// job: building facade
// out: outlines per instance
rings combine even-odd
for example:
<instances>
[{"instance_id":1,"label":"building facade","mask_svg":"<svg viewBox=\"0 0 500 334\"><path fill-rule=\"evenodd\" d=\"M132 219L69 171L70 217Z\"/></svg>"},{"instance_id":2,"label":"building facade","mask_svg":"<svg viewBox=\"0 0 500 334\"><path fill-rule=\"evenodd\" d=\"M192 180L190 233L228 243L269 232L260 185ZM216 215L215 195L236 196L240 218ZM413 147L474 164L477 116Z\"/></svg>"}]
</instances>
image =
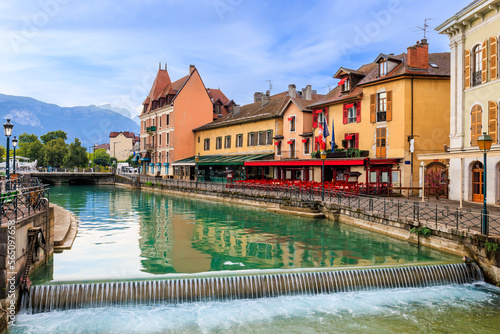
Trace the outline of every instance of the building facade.
<instances>
[{"instance_id":1,"label":"building facade","mask_svg":"<svg viewBox=\"0 0 500 334\"><path fill-rule=\"evenodd\" d=\"M131 154L132 156L137 148L136 142L137 144L141 139L132 132L124 131L126 132L111 132L109 138L110 136L110 142L109 147L110 151L109 155L118 162L127 160Z\"/></svg>"},{"instance_id":2,"label":"building facade","mask_svg":"<svg viewBox=\"0 0 500 334\"><path fill-rule=\"evenodd\" d=\"M143 105L143 111L139 117L141 121L140 159L143 174L173 178L175 172L169 165L174 161L194 156L195 148L195 142L192 129L213 121L215 112L214 104L211 100L216 96L216 102L224 100L225 108L230 109L233 103L226 98L219 90L212 90L211 95L204 85L196 66L190 65L188 75L176 81L172 82L166 69L159 69L151 90Z\"/></svg>"},{"instance_id":3,"label":"building facade","mask_svg":"<svg viewBox=\"0 0 500 334\"><path fill-rule=\"evenodd\" d=\"M435 29L439 32L448 35L450 39L451 55L451 71L450 122L449 135L450 139L449 153L433 156L422 156L422 158L430 158L449 159L450 170L449 174L458 176L450 179L450 199L478 202L483 202L484 198L483 189L483 156L478 147L477 139L483 133L488 133L493 140L491 151L488 153L487 170L487 182L488 186L486 200L488 204L500 204L500 147L498 139L498 107L500 100L500 81L498 73L499 61L498 56L499 52L500 24L499 1L476 0Z\"/></svg>"},{"instance_id":4,"label":"building facade","mask_svg":"<svg viewBox=\"0 0 500 334\"><path fill-rule=\"evenodd\" d=\"M382 184L394 187L420 187L419 166L416 154L423 153L443 152L444 145L448 143L449 111L449 100L450 78L449 71L450 53L429 53L427 41L423 40L408 48L408 52L398 55L380 54L372 63L361 66L358 70L340 68L333 77L339 80L339 85L328 94L325 99L311 106L314 110L313 121L314 125L322 124L324 116L333 135L328 143L337 147L336 154L344 153L344 162L325 169L326 180L342 179L345 172L361 172L360 181L378 185ZM320 150L318 140L315 139L315 150ZM319 129L315 128L315 138L319 137ZM444 160L438 163L445 169ZM430 160L425 163L437 162Z\"/></svg>"}]
</instances>

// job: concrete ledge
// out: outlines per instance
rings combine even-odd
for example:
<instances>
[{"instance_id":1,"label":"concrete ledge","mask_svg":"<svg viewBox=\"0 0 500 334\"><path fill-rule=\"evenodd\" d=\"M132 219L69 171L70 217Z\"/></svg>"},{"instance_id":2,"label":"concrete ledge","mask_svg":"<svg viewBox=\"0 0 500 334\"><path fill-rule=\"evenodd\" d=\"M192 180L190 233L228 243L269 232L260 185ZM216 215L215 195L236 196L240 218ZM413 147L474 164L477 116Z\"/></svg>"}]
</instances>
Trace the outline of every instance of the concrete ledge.
<instances>
[{"instance_id":1,"label":"concrete ledge","mask_svg":"<svg viewBox=\"0 0 500 334\"><path fill-rule=\"evenodd\" d=\"M78 219L74 214L67 210L55 204L50 204L54 209L54 251L60 251L71 248L73 242L76 237L78 229Z\"/></svg>"},{"instance_id":2,"label":"concrete ledge","mask_svg":"<svg viewBox=\"0 0 500 334\"><path fill-rule=\"evenodd\" d=\"M265 211L278 213L282 214L286 214L305 217L322 219L326 217L324 213L319 213L300 211L296 211L295 208L284 209L282 208L269 208Z\"/></svg>"}]
</instances>

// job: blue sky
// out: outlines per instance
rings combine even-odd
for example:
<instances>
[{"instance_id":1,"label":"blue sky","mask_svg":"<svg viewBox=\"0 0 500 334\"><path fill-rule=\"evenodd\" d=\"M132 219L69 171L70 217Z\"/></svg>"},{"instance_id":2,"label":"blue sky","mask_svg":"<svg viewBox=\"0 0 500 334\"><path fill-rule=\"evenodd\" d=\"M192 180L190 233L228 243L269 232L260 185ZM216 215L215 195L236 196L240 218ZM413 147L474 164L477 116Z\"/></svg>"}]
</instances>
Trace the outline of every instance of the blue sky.
<instances>
[{"instance_id":1,"label":"blue sky","mask_svg":"<svg viewBox=\"0 0 500 334\"><path fill-rule=\"evenodd\" d=\"M373 61L379 53L401 53L424 36L414 27L423 25L426 18L432 18L431 27L435 27L467 5L472 0L395 0L345 1L323 0L314 1L212 0L82 0L3 0L0 5L0 93L12 95L29 96L46 102L69 106L110 103L114 106L127 108L135 114L148 93L160 62L167 65L171 78L175 80L187 74L189 65L195 64L208 88L221 88L228 97L243 105L252 102L254 92L269 89L266 80L272 80L274 94L283 91L292 83L300 89L309 84L320 93L325 93L338 82L332 77L339 67L357 68L362 64ZM449 52L449 39L431 29L429 34L430 52Z\"/></svg>"}]
</instances>

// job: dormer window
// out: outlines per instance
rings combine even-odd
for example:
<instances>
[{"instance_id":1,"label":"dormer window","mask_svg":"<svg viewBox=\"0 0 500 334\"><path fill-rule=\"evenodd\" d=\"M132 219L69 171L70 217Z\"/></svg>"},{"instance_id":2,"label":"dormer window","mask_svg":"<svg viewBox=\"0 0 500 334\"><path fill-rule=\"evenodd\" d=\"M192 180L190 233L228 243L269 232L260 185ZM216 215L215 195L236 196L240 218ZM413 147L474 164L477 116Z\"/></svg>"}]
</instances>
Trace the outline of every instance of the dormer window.
<instances>
[{"instance_id":1,"label":"dormer window","mask_svg":"<svg viewBox=\"0 0 500 334\"><path fill-rule=\"evenodd\" d=\"M387 75L387 61L384 59L382 59L379 63L379 76L383 76Z\"/></svg>"},{"instance_id":2,"label":"dormer window","mask_svg":"<svg viewBox=\"0 0 500 334\"><path fill-rule=\"evenodd\" d=\"M343 91L349 91L350 89L350 82L349 78L345 78L345 80L343 86Z\"/></svg>"}]
</instances>

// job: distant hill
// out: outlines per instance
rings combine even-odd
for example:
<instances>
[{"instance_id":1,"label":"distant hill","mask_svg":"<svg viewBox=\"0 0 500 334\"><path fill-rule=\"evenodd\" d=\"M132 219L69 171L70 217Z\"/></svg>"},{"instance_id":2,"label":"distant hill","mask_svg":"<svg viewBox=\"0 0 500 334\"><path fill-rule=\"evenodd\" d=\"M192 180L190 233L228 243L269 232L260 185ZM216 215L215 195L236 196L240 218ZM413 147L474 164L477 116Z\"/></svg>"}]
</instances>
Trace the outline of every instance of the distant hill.
<instances>
[{"instance_id":1,"label":"distant hill","mask_svg":"<svg viewBox=\"0 0 500 334\"><path fill-rule=\"evenodd\" d=\"M113 131L129 131L139 134L140 127L131 119L111 110L101 108L94 106L60 107L54 104L49 104L27 97L12 96L0 94L0 118L5 119L10 118L12 123L14 124L13 135L18 136L25 132L31 134L42 135L50 131L59 130L65 131L68 135L68 143L74 142L74 138L79 138L83 146L88 147L96 144L109 143L109 133ZM0 145L6 146L5 141Z\"/></svg>"}]
</instances>

